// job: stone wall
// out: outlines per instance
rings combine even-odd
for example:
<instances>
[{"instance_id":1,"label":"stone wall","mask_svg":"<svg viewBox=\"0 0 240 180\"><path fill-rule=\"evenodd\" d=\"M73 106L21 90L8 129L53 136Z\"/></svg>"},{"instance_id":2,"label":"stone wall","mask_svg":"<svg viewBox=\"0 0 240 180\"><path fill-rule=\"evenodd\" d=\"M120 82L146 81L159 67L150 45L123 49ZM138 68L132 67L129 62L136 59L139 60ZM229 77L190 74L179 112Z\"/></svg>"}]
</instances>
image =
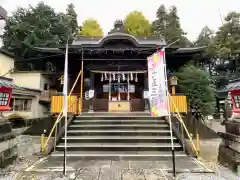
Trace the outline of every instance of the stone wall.
<instances>
[{"instance_id":1,"label":"stone wall","mask_svg":"<svg viewBox=\"0 0 240 180\"><path fill-rule=\"evenodd\" d=\"M1 132L0 139L0 168L5 166L17 157L18 154L17 149L17 145L16 136L12 131L11 123L7 122L1 122L0 125L0 134Z\"/></svg>"},{"instance_id":2,"label":"stone wall","mask_svg":"<svg viewBox=\"0 0 240 180\"><path fill-rule=\"evenodd\" d=\"M47 136L49 134L55 122L56 118L52 117L45 117L47 118L43 118L34 120L30 127L22 134L26 135L39 136L44 132L44 130L48 131L46 133Z\"/></svg>"},{"instance_id":3,"label":"stone wall","mask_svg":"<svg viewBox=\"0 0 240 180\"><path fill-rule=\"evenodd\" d=\"M196 125L198 129L198 132L200 136L200 139L209 139L220 138L220 137L214 130L210 128L208 124L210 123L207 121L212 121L210 120L205 120L204 123L201 119L199 122L197 122L192 119L190 114L189 114L184 118L183 119L183 120L189 132L189 133L194 134L195 134L195 125ZM197 124L194 125L194 123L195 123Z\"/></svg>"},{"instance_id":4,"label":"stone wall","mask_svg":"<svg viewBox=\"0 0 240 180\"><path fill-rule=\"evenodd\" d=\"M233 171L237 171L239 174L240 172L239 166L240 162L240 129L240 123L237 121L233 120L229 120L224 122L224 124L226 128L226 132L222 133L219 133L222 139L222 142L220 146L219 147L218 159L221 164L226 166L233 170Z\"/></svg>"}]
</instances>

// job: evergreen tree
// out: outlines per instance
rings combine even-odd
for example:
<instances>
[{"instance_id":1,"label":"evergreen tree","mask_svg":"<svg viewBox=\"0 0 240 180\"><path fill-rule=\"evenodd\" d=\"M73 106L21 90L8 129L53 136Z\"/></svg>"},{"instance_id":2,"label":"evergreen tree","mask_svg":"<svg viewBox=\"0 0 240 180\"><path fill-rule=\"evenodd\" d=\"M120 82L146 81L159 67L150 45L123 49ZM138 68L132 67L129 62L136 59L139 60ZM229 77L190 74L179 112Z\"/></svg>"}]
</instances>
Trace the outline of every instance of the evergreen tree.
<instances>
[{"instance_id":1,"label":"evergreen tree","mask_svg":"<svg viewBox=\"0 0 240 180\"><path fill-rule=\"evenodd\" d=\"M214 36L214 31L212 30L207 26L205 26L201 31L197 39L194 44L194 45L199 47L204 46L206 46L206 51L205 49L204 57L209 58L207 59L215 58L216 54L216 48Z\"/></svg>"},{"instance_id":2,"label":"evergreen tree","mask_svg":"<svg viewBox=\"0 0 240 180\"><path fill-rule=\"evenodd\" d=\"M171 43L179 39L179 41L175 44L178 45L185 47L191 46L192 44L185 36L186 34L181 27L180 20L178 16L178 14L176 6L173 6L167 11L164 5L161 5L158 9L156 15L156 20L152 23L153 33L153 34L157 36L162 35L164 36L167 43Z\"/></svg>"},{"instance_id":3,"label":"evergreen tree","mask_svg":"<svg viewBox=\"0 0 240 180\"><path fill-rule=\"evenodd\" d=\"M168 17L167 11L164 5L161 5L158 9L156 14L157 18L152 24L153 34L153 35L158 36L164 36L164 38L167 34L166 31L168 24L167 19L167 15Z\"/></svg>"},{"instance_id":4,"label":"evergreen tree","mask_svg":"<svg viewBox=\"0 0 240 180\"><path fill-rule=\"evenodd\" d=\"M56 13L53 8L41 2L36 7L30 6L27 8L19 8L14 12L12 16L8 17L4 30L3 38L4 48L9 51L21 57L29 55L34 55L34 51L32 49L33 46L48 47L56 46L57 45L66 43L67 37L69 35L68 28L68 24L66 24L66 19L65 14L61 13Z\"/></svg>"},{"instance_id":5,"label":"evergreen tree","mask_svg":"<svg viewBox=\"0 0 240 180\"><path fill-rule=\"evenodd\" d=\"M69 29L70 35L74 36L77 35L77 34L79 31L78 23L77 18L77 13L75 12L75 8L73 4L72 3L67 6L66 15L67 24ZM73 38L72 36L71 38Z\"/></svg>"},{"instance_id":6,"label":"evergreen tree","mask_svg":"<svg viewBox=\"0 0 240 180\"><path fill-rule=\"evenodd\" d=\"M198 46L207 46L212 43L214 32L207 26L205 26L201 31L195 43L194 44Z\"/></svg>"},{"instance_id":7,"label":"evergreen tree","mask_svg":"<svg viewBox=\"0 0 240 180\"><path fill-rule=\"evenodd\" d=\"M202 113L202 115L211 115L215 110L215 89L212 82L211 78L207 72L198 68L191 64L187 64L178 71L175 75L178 79L179 83L179 87L181 90L181 92L187 95L188 103L188 104L190 108L195 110L198 112Z\"/></svg>"},{"instance_id":8,"label":"evergreen tree","mask_svg":"<svg viewBox=\"0 0 240 180\"><path fill-rule=\"evenodd\" d=\"M218 57L225 59L229 58L232 59L236 58L236 55L240 53L240 13L236 12L231 12L226 16L225 21L225 23L220 27L216 34L215 41L216 46L218 51L217 53Z\"/></svg>"}]
</instances>

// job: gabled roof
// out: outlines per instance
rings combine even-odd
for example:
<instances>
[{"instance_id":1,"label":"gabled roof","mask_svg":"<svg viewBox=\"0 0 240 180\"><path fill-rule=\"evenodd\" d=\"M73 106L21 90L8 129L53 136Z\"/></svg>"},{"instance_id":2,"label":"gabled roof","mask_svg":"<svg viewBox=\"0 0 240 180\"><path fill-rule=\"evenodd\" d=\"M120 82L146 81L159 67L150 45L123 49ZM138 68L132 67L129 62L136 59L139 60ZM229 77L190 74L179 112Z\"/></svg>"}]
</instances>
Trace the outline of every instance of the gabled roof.
<instances>
[{"instance_id":1,"label":"gabled roof","mask_svg":"<svg viewBox=\"0 0 240 180\"><path fill-rule=\"evenodd\" d=\"M100 47L105 43L109 41L110 40L120 40L124 39L128 40L132 42L138 47L146 45L163 46L167 45L166 44L166 42L164 38L162 37L151 36L141 37L136 37L132 35L126 33L120 32L113 32L115 33L111 33L106 36L102 37L98 36L94 37L95 36L80 36L71 44L74 45L90 45L90 46L94 45Z\"/></svg>"},{"instance_id":2,"label":"gabled roof","mask_svg":"<svg viewBox=\"0 0 240 180\"><path fill-rule=\"evenodd\" d=\"M204 46L205 47L200 47L184 48L180 48L170 47L166 48L166 54L172 52L170 53L176 54L193 53L198 53L203 51L206 47ZM59 54L64 54L65 52L64 48L54 48L34 47L35 50L42 52L54 53ZM69 49L76 49L75 46L78 48L79 48L79 52L81 52L81 45L69 45ZM99 51L105 48L102 48L94 47L90 47L86 49L93 48L93 52L94 50ZM149 49L157 49L157 47L153 48L149 47ZM124 48L127 49L135 49L133 48ZM124 50L122 47L121 50ZM109 49L108 47L107 49ZM139 49L138 47L137 49Z\"/></svg>"}]
</instances>

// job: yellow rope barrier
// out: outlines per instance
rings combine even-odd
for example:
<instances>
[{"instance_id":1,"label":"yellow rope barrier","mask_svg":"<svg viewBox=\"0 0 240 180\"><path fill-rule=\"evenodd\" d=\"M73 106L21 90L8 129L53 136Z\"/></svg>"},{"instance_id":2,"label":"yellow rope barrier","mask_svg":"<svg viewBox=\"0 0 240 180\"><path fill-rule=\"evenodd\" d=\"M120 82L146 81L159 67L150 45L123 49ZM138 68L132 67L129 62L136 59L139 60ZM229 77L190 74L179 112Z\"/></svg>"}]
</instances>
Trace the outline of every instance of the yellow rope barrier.
<instances>
[{"instance_id":1,"label":"yellow rope barrier","mask_svg":"<svg viewBox=\"0 0 240 180\"><path fill-rule=\"evenodd\" d=\"M188 138L189 138L193 148L196 154L197 157L198 155L198 151L195 145L191 136L190 135L190 134L187 129L184 122L183 123L183 119L182 119L180 114L177 108L175 102L174 104L174 100L173 102L172 99L169 93L168 94L169 98L171 101L173 105L175 110L176 110L178 117L176 115L177 118L183 126L185 131L186 131Z\"/></svg>"},{"instance_id":2,"label":"yellow rope barrier","mask_svg":"<svg viewBox=\"0 0 240 180\"><path fill-rule=\"evenodd\" d=\"M54 130L56 127L56 126L62 118L63 116L63 107L59 115L58 116L58 117L53 126L47 139L45 142L44 147L43 145L43 150L45 150L45 148L46 148L49 141L52 135ZM74 89L81 74L81 71L80 71L70 91L68 96L72 96L71 95ZM77 102L73 102L71 105L71 106L75 103Z\"/></svg>"}]
</instances>

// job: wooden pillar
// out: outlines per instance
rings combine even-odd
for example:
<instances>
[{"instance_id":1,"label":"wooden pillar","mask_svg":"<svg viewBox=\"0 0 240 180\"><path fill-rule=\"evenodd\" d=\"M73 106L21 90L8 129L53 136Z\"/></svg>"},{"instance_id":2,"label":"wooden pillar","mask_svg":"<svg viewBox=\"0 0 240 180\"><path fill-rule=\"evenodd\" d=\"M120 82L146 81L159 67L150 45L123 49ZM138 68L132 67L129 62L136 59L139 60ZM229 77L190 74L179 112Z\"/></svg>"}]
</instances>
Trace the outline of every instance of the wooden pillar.
<instances>
[{"instance_id":1,"label":"wooden pillar","mask_svg":"<svg viewBox=\"0 0 240 180\"><path fill-rule=\"evenodd\" d=\"M120 74L118 74L118 101L120 101L120 90L119 92L120 88Z\"/></svg>"},{"instance_id":2,"label":"wooden pillar","mask_svg":"<svg viewBox=\"0 0 240 180\"><path fill-rule=\"evenodd\" d=\"M89 112L93 112L94 110L94 100L95 98L94 97L96 93L95 90L95 74L92 72L90 72L90 90L93 90L94 91L94 95L93 96L89 101L90 101L89 106Z\"/></svg>"},{"instance_id":3,"label":"wooden pillar","mask_svg":"<svg viewBox=\"0 0 240 180\"><path fill-rule=\"evenodd\" d=\"M127 99L129 102L130 98L130 93L129 90L130 92L129 84L130 86L129 81L129 72L127 75Z\"/></svg>"},{"instance_id":4,"label":"wooden pillar","mask_svg":"<svg viewBox=\"0 0 240 180\"><path fill-rule=\"evenodd\" d=\"M79 111L82 112L83 110L83 85L84 81L83 83L84 77L83 79L84 75L83 68L84 64L83 59L83 48L82 50L82 56L81 71L81 82L80 86L81 84L80 93L80 100L79 104L80 108L79 106Z\"/></svg>"},{"instance_id":5,"label":"wooden pillar","mask_svg":"<svg viewBox=\"0 0 240 180\"><path fill-rule=\"evenodd\" d=\"M148 91L149 90L148 85L148 72L144 73L144 77L143 75L144 79L144 91ZM149 109L149 99L144 98L144 111L148 111Z\"/></svg>"},{"instance_id":6,"label":"wooden pillar","mask_svg":"<svg viewBox=\"0 0 240 180\"><path fill-rule=\"evenodd\" d=\"M109 80L109 101L111 101L111 84L112 78L110 73Z\"/></svg>"},{"instance_id":7,"label":"wooden pillar","mask_svg":"<svg viewBox=\"0 0 240 180\"><path fill-rule=\"evenodd\" d=\"M176 94L175 89L175 85L172 85L172 89L171 87L172 91L172 95L175 95Z\"/></svg>"}]
</instances>

